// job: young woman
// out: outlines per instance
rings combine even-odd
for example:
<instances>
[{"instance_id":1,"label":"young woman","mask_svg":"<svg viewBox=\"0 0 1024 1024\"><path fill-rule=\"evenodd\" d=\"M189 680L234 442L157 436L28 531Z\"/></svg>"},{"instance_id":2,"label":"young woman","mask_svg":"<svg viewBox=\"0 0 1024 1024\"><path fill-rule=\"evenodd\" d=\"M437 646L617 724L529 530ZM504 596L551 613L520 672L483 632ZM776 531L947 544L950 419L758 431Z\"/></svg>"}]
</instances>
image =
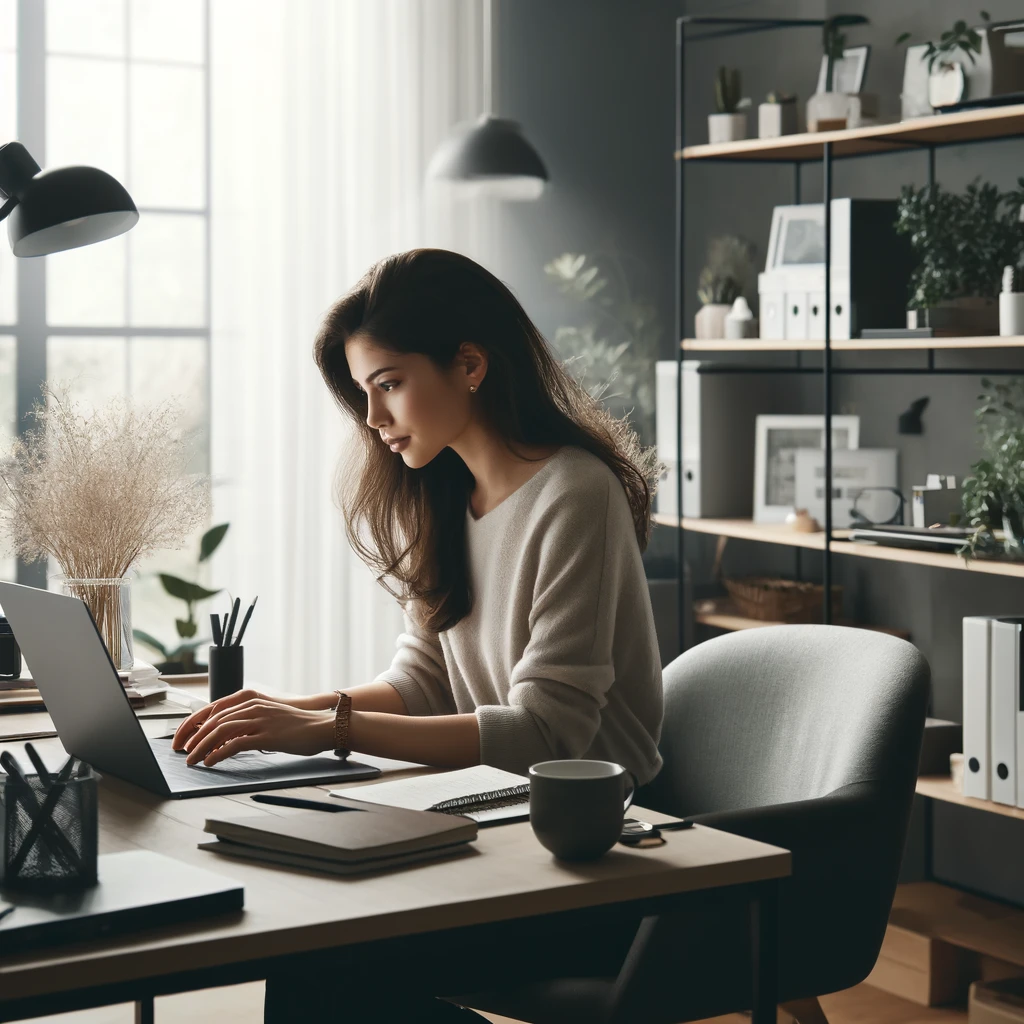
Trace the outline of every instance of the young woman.
<instances>
[{"instance_id":1,"label":"young woman","mask_svg":"<svg viewBox=\"0 0 1024 1024\"><path fill-rule=\"evenodd\" d=\"M592 757L622 763L642 786L661 767L657 746L663 716L660 656L641 555L649 536L654 452L642 449L628 423L613 418L564 371L512 293L484 268L456 253L421 248L383 260L328 312L313 351L326 384L355 427L355 448L339 475L339 495L351 544L404 606L405 624L391 666L370 683L309 696L271 695L249 689L213 703L184 721L173 740L191 764L213 765L245 749L311 754L336 749L336 730L354 754L383 755L452 769L485 763L524 775L532 763L552 759Z\"/></svg>"}]
</instances>

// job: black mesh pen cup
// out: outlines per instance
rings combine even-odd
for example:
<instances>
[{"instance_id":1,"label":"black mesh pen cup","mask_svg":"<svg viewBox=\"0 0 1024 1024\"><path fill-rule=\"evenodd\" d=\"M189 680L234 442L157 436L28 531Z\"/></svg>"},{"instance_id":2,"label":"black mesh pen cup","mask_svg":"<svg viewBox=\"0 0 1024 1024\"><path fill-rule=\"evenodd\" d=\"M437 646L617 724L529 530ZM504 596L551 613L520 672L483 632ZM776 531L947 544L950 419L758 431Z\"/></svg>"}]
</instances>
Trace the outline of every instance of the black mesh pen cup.
<instances>
[{"instance_id":1,"label":"black mesh pen cup","mask_svg":"<svg viewBox=\"0 0 1024 1024\"><path fill-rule=\"evenodd\" d=\"M214 701L242 689L243 685L243 658L244 648L240 646L215 646L209 646L208 659L210 700Z\"/></svg>"},{"instance_id":2,"label":"black mesh pen cup","mask_svg":"<svg viewBox=\"0 0 1024 1024\"><path fill-rule=\"evenodd\" d=\"M98 815L97 775L87 766L81 766L81 772L63 781L53 776L46 784L38 775L28 775L19 780L11 776L0 776L0 887L48 893L74 891L94 886L97 882Z\"/></svg>"},{"instance_id":3,"label":"black mesh pen cup","mask_svg":"<svg viewBox=\"0 0 1024 1024\"><path fill-rule=\"evenodd\" d=\"M21 672L21 651L8 620L0 615L0 680L12 680L20 678Z\"/></svg>"}]
</instances>

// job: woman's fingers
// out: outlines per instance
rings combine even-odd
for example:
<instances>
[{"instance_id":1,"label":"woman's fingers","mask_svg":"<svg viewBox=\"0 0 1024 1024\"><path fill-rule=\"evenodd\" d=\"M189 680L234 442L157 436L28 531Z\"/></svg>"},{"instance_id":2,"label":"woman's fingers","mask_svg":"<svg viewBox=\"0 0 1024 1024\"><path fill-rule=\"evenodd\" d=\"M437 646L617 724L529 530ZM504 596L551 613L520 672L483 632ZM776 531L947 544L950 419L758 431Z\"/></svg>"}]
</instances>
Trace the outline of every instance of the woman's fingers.
<instances>
[{"instance_id":1,"label":"woman's fingers","mask_svg":"<svg viewBox=\"0 0 1024 1024\"><path fill-rule=\"evenodd\" d=\"M260 748L260 739L255 735L243 735L227 741L207 755L204 761L204 766L211 767L225 759L241 752Z\"/></svg>"},{"instance_id":2,"label":"woman's fingers","mask_svg":"<svg viewBox=\"0 0 1024 1024\"><path fill-rule=\"evenodd\" d=\"M201 761L208 766L230 754L217 755L218 750L229 741L240 740L247 737L253 738L258 731L258 723L251 719L241 718L225 722L206 734L202 741L192 747L187 755L186 764L195 765ZM249 750L256 746L255 740ZM214 760L209 759L217 754Z\"/></svg>"},{"instance_id":3,"label":"woman's fingers","mask_svg":"<svg viewBox=\"0 0 1024 1024\"><path fill-rule=\"evenodd\" d=\"M226 721L252 718L258 713L258 709L268 706L268 702L260 699L252 699L236 706L225 708L217 713L210 716L184 744L184 749L188 752L194 750L197 745L202 744L207 736L214 730Z\"/></svg>"},{"instance_id":4,"label":"woman's fingers","mask_svg":"<svg viewBox=\"0 0 1024 1024\"><path fill-rule=\"evenodd\" d=\"M186 718L177 729L172 740L172 749L178 750L186 748L186 741L214 716L226 709L247 701L259 698L263 695L252 689L244 689L213 702Z\"/></svg>"}]
</instances>

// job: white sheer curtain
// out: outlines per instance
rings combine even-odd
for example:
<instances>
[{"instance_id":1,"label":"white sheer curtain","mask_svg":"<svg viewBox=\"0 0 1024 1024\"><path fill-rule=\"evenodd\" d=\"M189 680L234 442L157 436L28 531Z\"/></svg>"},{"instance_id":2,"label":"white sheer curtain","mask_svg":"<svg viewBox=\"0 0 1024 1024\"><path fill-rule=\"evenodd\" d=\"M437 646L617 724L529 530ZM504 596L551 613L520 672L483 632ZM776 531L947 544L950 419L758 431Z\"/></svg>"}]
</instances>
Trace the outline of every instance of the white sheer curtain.
<instances>
[{"instance_id":1,"label":"white sheer curtain","mask_svg":"<svg viewBox=\"0 0 1024 1024\"><path fill-rule=\"evenodd\" d=\"M424 243L460 250L486 264L489 211L479 203L459 203L423 185L424 169L434 148L456 123L481 113L481 5L472 0L211 0L212 430L215 520L232 526L214 564L213 578L246 604L257 593L260 601L245 635L247 680L273 688L305 692L368 681L389 663L401 624L401 611L349 549L333 495L333 475L347 430L311 359L313 337L324 310L354 284L374 259Z\"/></svg>"}]
</instances>

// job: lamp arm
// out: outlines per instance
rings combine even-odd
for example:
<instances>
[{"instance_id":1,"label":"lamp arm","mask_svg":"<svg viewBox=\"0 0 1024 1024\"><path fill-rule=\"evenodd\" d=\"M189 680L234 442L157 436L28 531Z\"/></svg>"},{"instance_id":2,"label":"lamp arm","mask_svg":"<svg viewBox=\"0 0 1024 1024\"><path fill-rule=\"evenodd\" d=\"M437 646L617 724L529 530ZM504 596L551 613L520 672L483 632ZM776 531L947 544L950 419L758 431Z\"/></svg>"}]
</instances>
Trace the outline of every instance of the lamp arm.
<instances>
[{"instance_id":1,"label":"lamp arm","mask_svg":"<svg viewBox=\"0 0 1024 1024\"><path fill-rule=\"evenodd\" d=\"M12 211L19 201L16 196L11 196L0 208L0 221L3 221Z\"/></svg>"}]
</instances>

